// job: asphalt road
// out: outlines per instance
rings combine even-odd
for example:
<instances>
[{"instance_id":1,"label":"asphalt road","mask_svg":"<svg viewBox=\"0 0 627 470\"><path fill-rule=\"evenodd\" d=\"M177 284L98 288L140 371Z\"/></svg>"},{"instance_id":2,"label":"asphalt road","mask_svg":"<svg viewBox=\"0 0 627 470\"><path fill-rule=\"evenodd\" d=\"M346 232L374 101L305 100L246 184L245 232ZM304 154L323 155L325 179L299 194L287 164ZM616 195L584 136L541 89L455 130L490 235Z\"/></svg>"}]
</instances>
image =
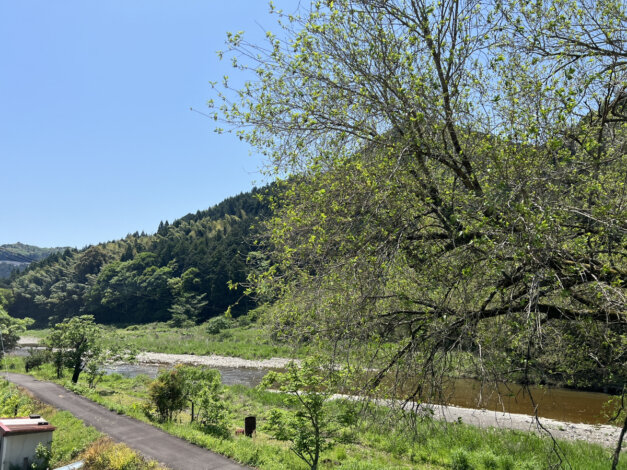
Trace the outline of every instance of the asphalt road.
<instances>
[{"instance_id":1,"label":"asphalt road","mask_svg":"<svg viewBox=\"0 0 627 470\"><path fill-rule=\"evenodd\" d=\"M123 415L119 415L56 384L37 380L31 376L22 374L8 373L8 380L28 390L40 401L47 403L60 410L66 410L89 425L106 434L116 441L124 443L141 453L148 458L153 459L174 470L239 470L248 468L224 457L194 445L164 432L150 425Z\"/></svg>"}]
</instances>

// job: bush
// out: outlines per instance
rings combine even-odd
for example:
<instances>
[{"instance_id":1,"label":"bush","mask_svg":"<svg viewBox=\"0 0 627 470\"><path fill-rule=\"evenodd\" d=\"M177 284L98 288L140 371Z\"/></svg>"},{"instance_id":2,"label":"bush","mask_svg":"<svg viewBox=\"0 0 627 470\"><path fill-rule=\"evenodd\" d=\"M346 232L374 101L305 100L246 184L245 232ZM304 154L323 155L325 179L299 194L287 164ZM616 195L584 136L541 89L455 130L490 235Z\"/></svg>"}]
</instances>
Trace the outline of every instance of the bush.
<instances>
[{"instance_id":1,"label":"bush","mask_svg":"<svg viewBox=\"0 0 627 470\"><path fill-rule=\"evenodd\" d=\"M503 470L514 470L515 466L515 464L513 458L509 455L502 455L500 459L500 468Z\"/></svg>"},{"instance_id":2,"label":"bush","mask_svg":"<svg viewBox=\"0 0 627 470\"><path fill-rule=\"evenodd\" d=\"M453 470L472 470L473 468L470 462L467 452L463 448L455 451L452 455L451 466Z\"/></svg>"},{"instance_id":3,"label":"bush","mask_svg":"<svg viewBox=\"0 0 627 470\"><path fill-rule=\"evenodd\" d=\"M490 451L481 454L480 458L482 466L487 470L497 470L499 467L499 461L495 455Z\"/></svg>"},{"instance_id":4,"label":"bush","mask_svg":"<svg viewBox=\"0 0 627 470\"><path fill-rule=\"evenodd\" d=\"M30 401L26 395L20 393L14 385L4 382L0 383L0 416L10 417L11 416L26 416L30 414L33 408L31 400Z\"/></svg>"},{"instance_id":5,"label":"bush","mask_svg":"<svg viewBox=\"0 0 627 470\"><path fill-rule=\"evenodd\" d=\"M185 396L184 399L189 402L191 406L190 420L192 423L201 411L194 412L195 408L204 400L204 396L208 394L214 397L218 397L221 389L221 377L218 370L192 366L186 366L178 364L175 368L180 376L183 383L183 387Z\"/></svg>"},{"instance_id":6,"label":"bush","mask_svg":"<svg viewBox=\"0 0 627 470\"><path fill-rule=\"evenodd\" d=\"M232 321L224 316L218 316L211 319L206 322L206 330L208 334L219 334L223 330L230 328L232 325Z\"/></svg>"},{"instance_id":7,"label":"bush","mask_svg":"<svg viewBox=\"0 0 627 470\"><path fill-rule=\"evenodd\" d=\"M242 327L246 327L251 325L254 321L251 315L245 314L247 315L242 315L236 318L235 321L238 326Z\"/></svg>"},{"instance_id":8,"label":"bush","mask_svg":"<svg viewBox=\"0 0 627 470\"><path fill-rule=\"evenodd\" d=\"M92 445L83 455L84 465L84 470L146 470L153 469L155 470L160 468L156 462L148 461L124 444L115 444L108 438L101 438Z\"/></svg>"},{"instance_id":9,"label":"bush","mask_svg":"<svg viewBox=\"0 0 627 470\"><path fill-rule=\"evenodd\" d=\"M31 470L44 470L48 469L52 456L51 450L48 446L44 445L41 442L37 445L36 450L35 461L31 465Z\"/></svg>"},{"instance_id":10,"label":"bush","mask_svg":"<svg viewBox=\"0 0 627 470\"><path fill-rule=\"evenodd\" d=\"M156 410L159 420L163 421L167 421L171 420L175 412L182 410L185 404L184 378L179 369L175 368L169 371L165 371L160 373L156 380L151 383L148 391L150 400Z\"/></svg>"},{"instance_id":11,"label":"bush","mask_svg":"<svg viewBox=\"0 0 627 470\"><path fill-rule=\"evenodd\" d=\"M313 359L304 360L301 367L292 362L288 365L286 373L269 372L262 381L260 387L266 389L278 383L280 391L285 392L287 401L296 411L273 410L270 415L266 429L271 432L276 439L290 441L290 449L312 470L318 470L320 454L325 450L331 448L337 440L339 423L338 416L334 415L329 408L327 401L331 394L331 390L337 378L334 371L330 377L325 376L318 365Z\"/></svg>"},{"instance_id":12,"label":"bush","mask_svg":"<svg viewBox=\"0 0 627 470\"><path fill-rule=\"evenodd\" d=\"M221 395L222 390L220 374L218 370L195 367L183 366L177 366L184 380L184 386L186 394L186 399L192 404L192 422L194 419L193 410L196 403L198 406L197 418L204 431L222 437L226 437L229 435L227 422L228 420L228 412Z\"/></svg>"},{"instance_id":13,"label":"bush","mask_svg":"<svg viewBox=\"0 0 627 470\"><path fill-rule=\"evenodd\" d=\"M44 350L37 350L33 348L29 348L29 354L24 360L25 371L28 372L33 369L38 369L44 364L50 361L51 357L48 351Z\"/></svg>"}]
</instances>

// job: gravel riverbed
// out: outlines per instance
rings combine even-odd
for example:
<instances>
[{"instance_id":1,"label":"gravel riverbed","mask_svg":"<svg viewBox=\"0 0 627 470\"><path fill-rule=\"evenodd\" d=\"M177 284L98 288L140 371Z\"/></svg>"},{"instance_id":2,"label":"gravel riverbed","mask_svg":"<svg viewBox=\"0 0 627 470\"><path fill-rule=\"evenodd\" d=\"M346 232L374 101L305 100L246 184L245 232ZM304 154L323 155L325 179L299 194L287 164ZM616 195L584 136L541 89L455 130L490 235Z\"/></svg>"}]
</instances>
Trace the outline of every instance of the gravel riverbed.
<instances>
[{"instance_id":1,"label":"gravel riverbed","mask_svg":"<svg viewBox=\"0 0 627 470\"><path fill-rule=\"evenodd\" d=\"M174 364L182 363L180 364L201 365L211 367L253 368L256 369L284 369L291 361L299 363L298 360L283 358L274 358L259 360L250 360L241 358L213 355L205 356L181 354L172 354L148 352L142 352L137 357L138 362L143 363Z\"/></svg>"},{"instance_id":2,"label":"gravel riverbed","mask_svg":"<svg viewBox=\"0 0 627 470\"><path fill-rule=\"evenodd\" d=\"M594 425L582 423L575 423L543 418L537 420L534 416L481 409L466 408L449 405L441 405L408 403L394 400L379 400L379 404L387 406L403 406L407 409L411 409L419 413L431 413L435 419L448 422L460 422L483 428L490 428L505 429L532 432L545 436L550 435L557 439L572 440L581 440L602 445L606 447L615 448L619 438L621 429L615 426L607 425ZM362 398L337 394L332 397L358 400Z\"/></svg>"},{"instance_id":3,"label":"gravel riverbed","mask_svg":"<svg viewBox=\"0 0 627 470\"><path fill-rule=\"evenodd\" d=\"M612 448L616 446L620 433L620 428L609 425L593 425L581 423L575 423L544 418L540 419L541 427L535 417L528 415L452 406L430 405L421 405L418 409L424 412L427 408L431 410L436 419L451 422L460 420L465 423L483 428L491 427L534 432L546 435L547 431L556 438L570 440L582 440L603 445ZM292 359L284 358L275 358L259 360L251 360L239 358L214 355L205 356L143 352L137 356L138 362L149 364L186 364L213 367L247 368L260 369L284 369ZM39 338L21 338L21 346L35 346L39 342ZM348 397L337 394L337 398L360 399L357 397ZM398 403L381 402L386 405L394 405Z\"/></svg>"},{"instance_id":4,"label":"gravel riverbed","mask_svg":"<svg viewBox=\"0 0 627 470\"><path fill-rule=\"evenodd\" d=\"M603 445L607 447L615 447L620 434L620 428L609 425L594 425L561 421L545 418L540 419L541 427L535 417L529 415L499 412L482 409L465 408L453 406L429 405L421 405L418 409L423 412L430 409L436 419L451 422L460 421L464 423L484 428L490 427L534 432L546 435L548 430L554 438L570 440L582 440ZM239 358L214 355L204 356L144 352L138 355L138 361L142 363L174 364L178 363L214 367L225 367L267 369L283 369L292 359L280 358L275 358L260 360L250 360ZM336 398L360 399L357 397L349 397L336 394ZM384 405L395 405L399 402L380 402Z\"/></svg>"}]
</instances>

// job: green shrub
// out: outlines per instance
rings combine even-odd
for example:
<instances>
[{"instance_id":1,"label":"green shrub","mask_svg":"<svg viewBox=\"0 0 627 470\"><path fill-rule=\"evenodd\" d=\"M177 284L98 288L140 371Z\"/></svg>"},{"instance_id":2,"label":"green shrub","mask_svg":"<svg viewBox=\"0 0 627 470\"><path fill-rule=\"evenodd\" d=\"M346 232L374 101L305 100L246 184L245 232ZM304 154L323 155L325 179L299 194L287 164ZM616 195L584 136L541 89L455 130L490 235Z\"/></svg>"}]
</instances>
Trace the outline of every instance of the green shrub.
<instances>
[{"instance_id":1,"label":"green shrub","mask_svg":"<svg viewBox=\"0 0 627 470\"><path fill-rule=\"evenodd\" d=\"M160 468L157 463L147 460L133 450L123 444L115 444L108 438L102 438L95 442L83 455L84 465L84 470L156 470Z\"/></svg>"},{"instance_id":2,"label":"green shrub","mask_svg":"<svg viewBox=\"0 0 627 470\"><path fill-rule=\"evenodd\" d=\"M308 359L303 362L299 368L293 361L288 365L285 373L269 372L262 381L260 387L268 388L278 384L280 390L286 394L286 398L295 411L287 410L275 410L271 412L267 428L275 438L292 442L290 448L311 470L318 470L320 455L323 451L331 448L337 440L338 430L338 417L332 413L328 401L337 374L333 372L330 377L324 376L322 370L314 360Z\"/></svg>"},{"instance_id":3,"label":"green shrub","mask_svg":"<svg viewBox=\"0 0 627 470\"><path fill-rule=\"evenodd\" d=\"M232 321L224 316L218 316L211 319L206 322L206 329L207 333L214 335L214 334L218 334L222 331L231 327L232 325Z\"/></svg>"},{"instance_id":4,"label":"green shrub","mask_svg":"<svg viewBox=\"0 0 627 470\"><path fill-rule=\"evenodd\" d=\"M49 465L52 458L52 451L48 446L44 445L40 442L36 448L35 461L31 465L31 470L45 470L49 468Z\"/></svg>"},{"instance_id":5,"label":"green shrub","mask_svg":"<svg viewBox=\"0 0 627 470\"><path fill-rule=\"evenodd\" d=\"M51 357L48 351L44 350L37 350L30 347L28 356L24 358L24 366L27 373L33 369L38 369L44 364L50 361Z\"/></svg>"},{"instance_id":6,"label":"green shrub","mask_svg":"<svg viewBox=\"0 0 627 470\"><path fill-rule=\"evenodd\" d=\"M0 382L0 416L10 417L11 416L27 416L32 412L33 408L31 400L25 395L20 393L17 388L13 385L3 381Z\"/></svg>"},{"instance_id":7,"label":"green shrub","mask_svg":"<svg viewBox=\"0 0 627 470\"><path fill-rule=\"evenodd\" d=\"M466 451L462 449L457 449L459 450L454 451L452 455L451 462L451 466L453 470L472 470L473 466L471 465L469 457Z\"/></svg>"},{"instance_id":8,"label":"green shrub","mask_svg":"<svg viewBox=\"0 0 627 470\"><path fill-rule=\"evenodd\" d=\"M150 384L148 392L150 400L156 411L159 421L167 421L171 420L174 414L183 409L185 402L184 377L177 368L171 370L161 372L155 381ZM152 418L152 414L147 407L147 415Z\"/></svg>"},{"instance_id":9,"label":"green shrub","mask_svg":"<svg viewBox=\"0 0 627 470\"><path fill-rule=\"evenodd\" d=\"M518 470L537 470L541 468L541 466L534 460L527 460L529 461L520 462L514 467Z\"/></svg>"},{"instance_id":10,"label":"green shrub","mask_svg":"<svg viewBox=\"0 0 627 470\"><path fill-rule=\"evenodd\" d=\"M490 450L486 452L481 454L480 461L484 469L489 470L497 470L499 467L499 462L497 458Z\"/></svg>"},{"instance_id":11,"label":"green shrub","mask_svg":"<svg viewBox=\"0 0 627 470\"><path fill-rule=\"evenodd\" d=\"M242 315L236 318L235 321L236 325L241 327L245 327L249 326L253 323L254 319L250 315L246 314L247 315Z\"/></svg>"},{"instance_id":12,"label":"green shrub","mask_svg":"<svg viewBox=\"0 0 627 470\"><path fill-rule=\"evenodd\" d=\"M515 465L514 461L512 457L508 455L504 455L500 457L500 466L501 470L514 470L515 466Z\"/></svg>"},{"instance_id":13,"label":"green shrub","mask_svg":"<svg viewBox=\"0 0 627 470\"><path fill-rule=\"evenodd\" d=\"M221 398L218 392L215 393L210 390L206 389L201 394L200 399L198 420L206 432L222 437L230 436L228 428L228 410Z\"/></svg>"}]
</instances>

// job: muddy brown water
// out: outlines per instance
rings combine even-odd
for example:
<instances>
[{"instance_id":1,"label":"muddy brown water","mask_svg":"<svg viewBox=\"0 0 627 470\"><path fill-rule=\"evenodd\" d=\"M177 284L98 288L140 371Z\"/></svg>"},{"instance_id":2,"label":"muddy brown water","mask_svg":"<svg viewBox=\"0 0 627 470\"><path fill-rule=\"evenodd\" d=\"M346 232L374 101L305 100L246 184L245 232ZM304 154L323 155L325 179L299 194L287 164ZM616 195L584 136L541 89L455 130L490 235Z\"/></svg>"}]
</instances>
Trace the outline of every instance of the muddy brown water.
<instances>
[{"instance_id":1,"label":"muddy brown water","mask_svg":"<svg viewBox=\"0 0 627 470\"><path fill-rule=\"evenodd\" d=\"M528 390L517 384L502 384L497 388L492 385L482 385L479 381L472 379L457 379L452 381L446 392L446 403L450 405L532 415L534 411L533 403L537 404L537 413L541 417L577 423L598 424L609 424L604 412L604 407L612 395L601 393L580 391L555 387L531 386ZM223 384L228 385L238 384L253 387L259 384L268 370L259 369L224 367L217 367L221 374ZM157 376L159 370L170 366L153 364L119 364L105 367L106 374L118 373L128 378L143 374L153 378ZM28 355L26 348L17 348L12 354Z\"/></svg>"},{"instance_id":2,"label":"muddy brown water","mask_svg":"<svg viewBox=\"0 0 627 470\"><path fill-rule=\"evenodd\" d=\"M449 391L450 397L447 404L469 408L481 408L490 410L532 415L534 414L534 402L537 407L538 415L545 418L578 423L597 424L609 424L604 412L606 404L613 396L603 393L580 391L556 387L540 386L531 386L527 389L517 384L500 384L498 389L492 385L482 387L481 382L473 379L456 379Z\"/></svg>"},{"instance_id":3,"label":"muddy brown water","mask_svg":"<svg viewBox=\"0 0 627 470\"><path fill-rule=\"evenodd\" d=\"M603 412L605 405L612 396L608 394L579 391L561 388L532 386L527 390L516 384L500 384L498 390L493 386L482 386L481 382L473 379L455 379L447 390L447 404L469 408L478 408L522 414L534 414L534 402L537 406L539 416L569 422L593 424L608 424ZM253 387L259 384L268 370L244 368L215 367L220 371L223 385L239 384ZM149 364L121 364L107 367L107 373L119 373L128 377L145 374L155 378L160 368L169 366Z\"/></svg>"}]
</instances>

